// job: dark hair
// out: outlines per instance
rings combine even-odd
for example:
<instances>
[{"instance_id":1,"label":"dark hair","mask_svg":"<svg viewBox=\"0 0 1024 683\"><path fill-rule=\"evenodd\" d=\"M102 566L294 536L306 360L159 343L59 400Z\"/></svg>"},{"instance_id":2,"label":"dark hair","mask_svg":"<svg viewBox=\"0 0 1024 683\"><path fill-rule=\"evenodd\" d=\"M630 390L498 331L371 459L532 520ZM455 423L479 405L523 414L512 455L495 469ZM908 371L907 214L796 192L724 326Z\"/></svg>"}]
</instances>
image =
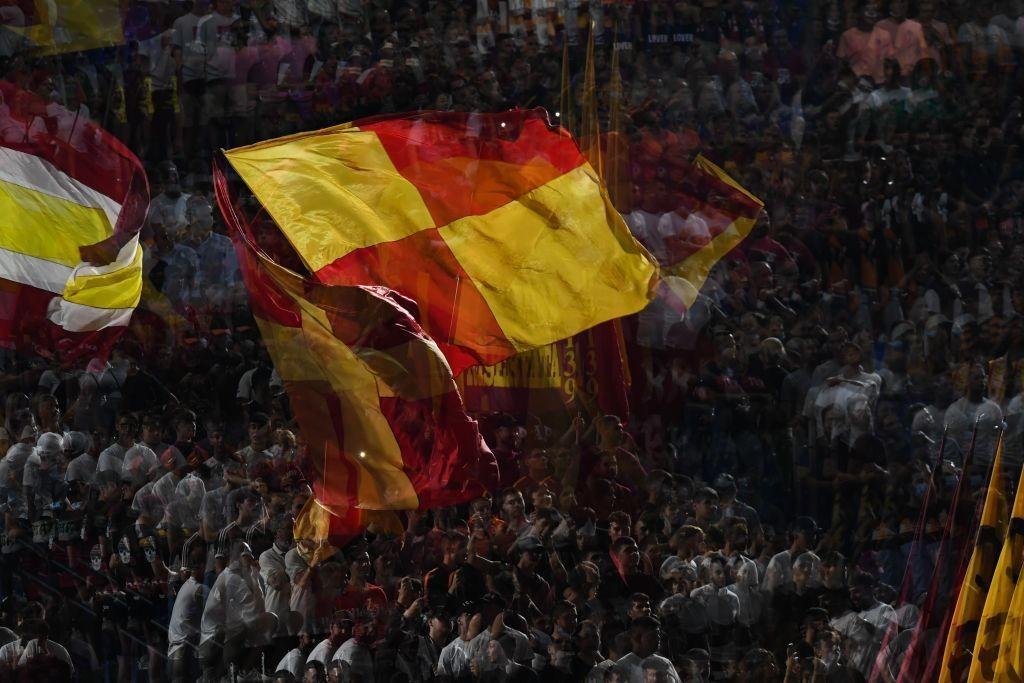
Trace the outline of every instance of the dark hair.
<instances>
[{"instance_id":1,"label":"dark hair","mask_svg":"<svg viewBox=\"0 0 1024 683\"><path fill-rule=\"evenodd\" d=\"M631 631L633 633L652 631L661 628L661 622L652 616L642 616L632 620Z\"/></svg>"},{"instance_id":2,"label":"dark hair","mask_svg":"<svg viewBox=\"0 0 1024 683\"><path fill-rule=\"evenodd\" d=\"M717 502L719 498L718 492L713 488L705 486L698 489L694 496L694 502Z\"/></svg>"},{"instance_id":3,"label":"dark hair","mask_svg":"<svg viewBox=\"0 0 1024 683\"><path fill-rule=\"evenodd\" d=\"M620 510L612 511L608 516L609 528L612 523L617 523L628 529L631 527L631 518L628 512Z\"/></svg>"},{"instance_id":4,"label":"dark hair","mask_svg":"<svg viewBox=\"0 0 1024 683\"><path fill-rule=\"evenodd\" d=\"M630 536L622 536L612 542L611 547L612 553L617 555L626 545L636 545L635 540Z\"/></svg>"}]
</instances>

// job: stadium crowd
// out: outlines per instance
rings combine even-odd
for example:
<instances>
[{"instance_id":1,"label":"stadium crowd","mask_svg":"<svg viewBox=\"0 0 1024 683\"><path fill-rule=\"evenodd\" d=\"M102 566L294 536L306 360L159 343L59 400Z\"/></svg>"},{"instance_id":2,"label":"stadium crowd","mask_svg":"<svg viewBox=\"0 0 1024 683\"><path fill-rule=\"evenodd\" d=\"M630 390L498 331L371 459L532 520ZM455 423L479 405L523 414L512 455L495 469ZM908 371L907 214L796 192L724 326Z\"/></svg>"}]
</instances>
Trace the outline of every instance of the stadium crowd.
<instances>
[{"instance_id":1,"label":"stadium crowd","mask_svg":"<svg viewBox=\"0 0 1024 683\"><path fill-rule=\"evenodd\" d=\"M896 670L930 580L951 494L962 476L969 492L981 491L1002 428L1009 481L1016 482L1023 461L1024 203L1024 2L1006 1L635 0L479 0L137 0L128 3L126 47L47 58L29 57L9 35L0 45L4 77L72 111L43 118L71 140L79 117L91 118L120 136L149 165L153 196L144 238L147 292L112 358L80 369L62 361L62 348L2 357L3 430L0 434L0 680L153 681L234 680L317 681L857 681ZM501 487L466 506L405 515L404 535L368 534L331 556L293 538L292 522L310 494L300 432L249 311L232 246L211 203L210 151L377 114L421 109L488 110L540 106L561 118L563 43L572 65L571 107L579 113L584 49L594 26L601 116L621 107L630 189L620 208L636 238L665 264L708 242L704 220L680 208L678 174L697 151L718 162L767 205L750 237L716 266L698 301L685 315L664 295L626 324L633 370L632 414L560 418L502 413L476 416L501 469ZM620 102L611 95L613 50L624 83ZM18 4L0 0L0 14L18 12ZM973 466L963 468L975 429Z\"/></svg>"}]
</instances>

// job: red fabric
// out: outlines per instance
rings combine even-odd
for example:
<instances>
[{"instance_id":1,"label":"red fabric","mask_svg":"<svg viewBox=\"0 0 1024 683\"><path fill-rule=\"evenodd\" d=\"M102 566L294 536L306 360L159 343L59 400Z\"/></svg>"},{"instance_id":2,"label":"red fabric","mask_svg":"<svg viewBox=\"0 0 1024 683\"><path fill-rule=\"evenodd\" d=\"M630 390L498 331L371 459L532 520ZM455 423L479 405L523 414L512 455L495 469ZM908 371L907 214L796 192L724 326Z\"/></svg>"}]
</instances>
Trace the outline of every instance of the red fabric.
<instances>
[{"instance_id":1,"label":"red fabric","mask_svg":"<svg viewBox=\"0 0 1024 683\"><path fill-rule=\"evenodd\" d=\"M383 287L325 285L294 274L271 272L261 259L265 259L247 222L235 211L220 162L213 165L216 194L238 254L255 316L266 323L295 327L301 325L301 313L292 292L301 291L301 297L325 313L338 344L345 344L356 351L373 349L376 353L360 355L389 395L377 397L402 453L404 471L418 494L420 509L455 505L479 496L487 486L497 486L497 465L480 436L476 423L467 415L446 362L414 317L415 308L411 301ZM331 519L332 537L353 536L364 524L358 494L358 471L354 454L345 451L345 443L358 443L357 435L346 435L341 399L326 379L294 381L282 376L306 443L305 458L317 500L340 515ZM273 358L276 348L268 347Z\"/></svg>"},{"instance_id":2,"label":"red fabric","mask_svg":"<svg viewBox=\"0 0 1024 683\"><path fill-rule=\"evenodd\" d=\"M420 307L426 332L432 336L449 362L455 375L475 364L492 364L514 355L515 350L509 343L485 300L435 228L418 232L403 239L356 250L318 271L316 275L321 281L336 285L354 285L370 282L387 283L390 288L415 299ZM449 343L457 327L462 335L472 330L473 347Z\"/></svg>"},{"instance_id":3,"label":"red fabric","mask_svg":"<svg viewBox=\"0 0 1024 683\"><path fill-rule=\"evenodd\" d=\"M4 146L42 158L78 181L120 203L131 193L134 184L146 181L140 163L131 151L115 137L85 119L76 121L74 139L82 148L77 148L60 137L50 134L48 104L33 93L21 89L8 81L0 81L0 94L10 107L10 115L13 120L24 125L29 134L25 139L17 142L4 142ZM131 232L131 222L123 227ZM148 206L148 198L143 206Z\"/></svg>"},{"instance_id":4,"label":"red fabric","mask_svg":"<svg viewBox=\"0 0 1024 683\"><path fill-rule=\"evenodd\" d=\"M575 142L562 128L551 127L542 108L489 114L433 113L380 119L354 123L362 129L376 132L397 170L418 188L437 226L441 227L466 216L485 214L583 164L585 160Z\"/></svg>"},{"instance_id":5,"label":"red fabric","mask_svg":"<svg viewBox=\"0 0 1024 683\"><path fill-rule=\"evenodd\" d=\"M51 133L53 114L71 115L66 110L46 103L35 95L5 81L0 81L0 96L10 107L10 118L26 130L25 138L17 141L4 141L4 147L40 158L62 172L119 203L122 207L114 233L100 243L80 247L83 261L99 264L111 261L120 248L141 228L149 202L149 188L141 163L120 141L86 120L75 119L72 139L79 147ZM0 281L0 345L32 353L50 354L58 351L62 360L69 363L84 358L104 358L126 327L116 327L90 332L68 332L47 320L47 308L58 295L14 282Z\"/></svg>"}]
</instances>

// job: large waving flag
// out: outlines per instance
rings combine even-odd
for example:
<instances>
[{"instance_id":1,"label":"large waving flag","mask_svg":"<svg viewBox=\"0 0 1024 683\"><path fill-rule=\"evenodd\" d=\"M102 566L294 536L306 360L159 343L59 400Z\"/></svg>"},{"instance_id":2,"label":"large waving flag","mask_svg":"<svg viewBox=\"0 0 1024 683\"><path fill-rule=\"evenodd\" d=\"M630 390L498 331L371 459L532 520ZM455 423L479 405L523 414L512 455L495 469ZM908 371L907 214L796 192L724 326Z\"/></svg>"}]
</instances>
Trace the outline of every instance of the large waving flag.
<instances>
[{"instance_id":1,"label":"large waving flag","mask_svg":"<svg viewBox=\"0 0 1024 683\"><path fill-rule=\"evenodd\" d=\"M1001 465L1003 457L1003 441L1000 437L987 488L980 523L972 553L959 592L946 638L940 666L937 672L937 680L941 683L960 681L970 666L970 652L973 652L979 624L993 578L1007 524L1007 498Z\"/></svg>"},{"instance_id":2,"label":"large waving flag","mask_svg":"<svg viewBox=\"0 0 1024 683\"><path fill-rule=\"evenodd\" d=\"M1017 612L1013 613L1013 603L1024 558L1024 496L1021 491L1024 486L1024 471L1018 483L1011 517L986 600L975 645L968 681L972 683L996 680L997 676L1006 676L1011 669L1016 672L1016 680L1021 680L1024 669L1021 665L1024 658L1024 645L1021 641L1021 603L1017 604Z\"/></svg>"},{"instance_id":3,"label":"large waving flag","mask_svg":"<svg viewBox=\"0 0 1024 683\"><path fill-rule=\"evenodd\" d=\"M123 44L125 40L119 0L17 0L0 6L0 33L7 32L8 37L0 37L0 46L11 44L16 48L26 46L38 54L51 55Z\"/></svg>"},{"instance_id":4,"label":"large waving flag","mask_svg":"<svg viewBox=\"0 0 1024 683\"><path fill-rule=\"evenodd\" d=\"M375 118L228 151L226 158L277 223L315 279L325 284L386 286L417 302L425 331L435 340L456 374L473 364L494 364L519 352L552 343L605 321L636 312L646 305L657 280L656 267L646 250L635 241L611 203L599 177L567 132L550 124L543 110L514 111L499 114L423 113Z\"/></svg>"},{"instance_id":5,"label":"large waving flag","mask_svg":"<svg viewBox=\"0 0 1024 683\"><path fill-rule=\"evenodd\" d=\"M680 216L678 232L667 237L665 247L666 261L663 265L664 284L681 302L686 310L692 306L715 264L750 234L764 203L730 177L725 171L702 155L698 155L686 169L679 195L681 203L675 212Z\"/></svg>"},{"instance_id":6,"label":"large waving flag","mask_svg":"<svg viewBox=\"0 0 1024 683\"><path fill-rule=\"evenodd\" d=\"M376 512L446 506L468 501L496 481L497 471L493 456L482 441L475 421L467 416L447 361L415 319L415 304L384 287L323 285L280 266L261 250L256 237L233 208L221 167L215 166L217 197L232 232L254 314L262 336L290 398L306 445L316 501L306 511L328 521L332 535L349 533L363 527Z\"/></svg>"},{"instance_id":7,"label":"large waving flag","mask_svg":"<svg viewBox=\"0 0 1024 683\"><path fill-rule=\"evenodd\" d=\"M6 83L0 83L0 94L6 104L0 108L0 345L47 353L58 349L65 360L103 354L126 327L142 293L142 250L137 236L148 206L148 186L140 162L120 141L77 114Z\"/></svg>"}]
</instances>

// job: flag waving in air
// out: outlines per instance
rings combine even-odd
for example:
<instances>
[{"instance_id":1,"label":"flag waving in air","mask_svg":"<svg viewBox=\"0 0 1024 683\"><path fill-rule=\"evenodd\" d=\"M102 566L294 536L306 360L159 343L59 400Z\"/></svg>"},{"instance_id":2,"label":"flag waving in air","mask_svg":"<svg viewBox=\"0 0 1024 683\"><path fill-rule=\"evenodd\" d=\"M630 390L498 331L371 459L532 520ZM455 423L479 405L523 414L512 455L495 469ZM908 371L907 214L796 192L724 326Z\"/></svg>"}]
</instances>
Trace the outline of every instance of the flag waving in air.
<instances>
[{"instance_id":1,"label":"flag waving in air","mask_svg":"<svg viewBox=\"0 0 1024 683\"><path fill-rule=\"evenodd\" d=\"M497 478L494 458L483 443L475 422L467 416L447 361L415 319L415 303L383 287L324 285L277 265L259 246L252 230L233 209L221 167L214 169L218 199L235 241L254 316L302 430L317 509L307 506L307 512L328 511L330 536L355 532L382 511L423 509L462 503L478 495Z\"/></svg>"},{"instance_id":2,"label":"flag waving in air","mask_svg":"<svg viewBox=\"0 0 1024 683\"><path fill-rule=\"evenodd\" d=\"M385 286L417 302L424 329L436 342L457 375L470 365L495 363L522 351L560 340L605 321L636 312L647 304L657 279L655 262L634 239L611 203L599 177L567 132L550 124L544 110L517 110L498 114L422 113L375 118L228 151L225 157L276 222L314 278L324 284Z\"/></svg>"},{"instance_id":3,"label":"flag waving in air","mask_svg":"<svg viewBox=\"0 0 1024 683\"><path fill-rule=\"evenodd\" d=\"M986 599L976 640L968 679L969 683L995 680L997 675L1006 676L1009 671L1015 671L1018 679L1024 671L1022 665L1021 620L1024 603L1024 591L1019 591L1019 578L1024 560L1024 496L1022 492L1024 477L1023 472L1016 491L1011 517Z\"/></svg>"},{"instance_id":4,"label":"flag waving in air","mask_svg":"<svg viewBox=\"0 0 1024 683\"><path fill-rule=\"evenodd\" d=\"M63 359L103 355L127 325L142 293L142 254L138 234L148 206L148 188L142 165L122 143L78 114L6 83L0 83L0 272L0 344L24 350L47 351L59 350Z\"/></svg>"},{"instance_id":5,"label":"flag waving in air","mask_svg":"<svg viewBox=\"0 0 1024 683\"><path fill-rule=\"evenodd\" d=\"M20 0L0 7L0 48L9 45L16 50L26 46L41 55L51 55L123 44L125 40L119 0Z\"/></svg>"}]
</instances>

